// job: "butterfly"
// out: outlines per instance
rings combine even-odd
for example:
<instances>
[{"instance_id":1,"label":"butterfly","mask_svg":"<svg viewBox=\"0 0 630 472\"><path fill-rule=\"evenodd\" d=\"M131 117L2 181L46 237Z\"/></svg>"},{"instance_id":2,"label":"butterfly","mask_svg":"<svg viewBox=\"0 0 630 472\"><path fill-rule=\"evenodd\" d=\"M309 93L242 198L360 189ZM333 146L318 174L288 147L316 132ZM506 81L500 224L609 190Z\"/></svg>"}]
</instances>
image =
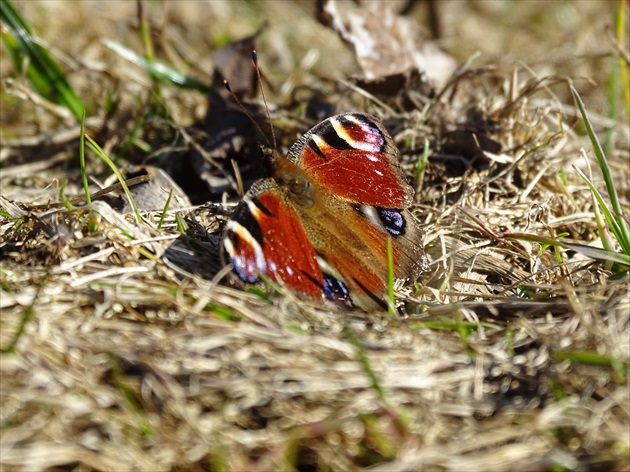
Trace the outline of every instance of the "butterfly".
<instances>
[{"instance_id":1,"label":"butterfly","mask_svg":"<svg viewBox=\"0 0 630 472\"><path fill-rule=\"evenodd\" d=\"M391 239L395 278L414 279L429 268L422 244L424 233L409 210L415 192L407 182L398 160L398 151L386 129L375 117L362 113L344 113L327 119L313 127L292 146L286 156L274 155L272 176L258 181L250 188L234 210L223 231L221 252L223 261L232 264L234 272L243 283L256 283L265 277L307 297L332 300L338 303L370 310L385 308L388 274L387 240Z\"/></svg>"}]
</instances>

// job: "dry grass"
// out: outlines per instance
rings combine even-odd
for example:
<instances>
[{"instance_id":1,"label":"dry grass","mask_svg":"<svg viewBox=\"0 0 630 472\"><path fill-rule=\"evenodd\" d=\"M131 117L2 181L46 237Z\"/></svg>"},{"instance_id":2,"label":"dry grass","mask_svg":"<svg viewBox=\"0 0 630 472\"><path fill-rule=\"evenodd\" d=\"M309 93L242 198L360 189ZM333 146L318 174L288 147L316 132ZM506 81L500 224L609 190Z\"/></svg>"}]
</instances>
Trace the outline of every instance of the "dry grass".
<instances>
[{"instance_id":1,"label":"dry grass","mask_svg":"<svg viewBox=\"0 0 630 472\"><path fill-rule=\"evenodd\" d=\"M493 65L492 70L467 68L427 107L390 114L360 96L322 79L322 75L345 79L354 71L351 53L330 32L317 25L305 3L172 3L162 36L177 52L161 49L160 56L202 78L209 77L211 51L222 37L245 35L256 29L261 11L272 21L257 48L275 83L301 83L328 92L332 103L380 113L400 147L404 163L419 186L414 211L423 220L433 269L417 287L398 287L409 315L395 318L385 313L348 312L299 300L290 294L272 294L270 299L219 284L217 242L224 216L215 204L168 211L160 230L160 211L142 211L143 225L101 200L71 209L57 203L60 182L69 181L65 194L81 195L77 155L79 131L57 108L37 106L3 56L1 207L11 216L0 219L1 405L0 467L4 470L328 470L627 470L630 450L630 306L627 274L614 277L610 267L572 251L559 251L505 235L524 232L549 237L565 232L569 241L598 245L592 194L571 166L585 167L579 149L591 149L577 124L566 81L542 78L549 75L606 81L601 65L613 52L604 29L613 9L585 2L574 4L444 3L445 46L464 61L473 50L486 51L478 63ZM106 36L141 51L134 28L134 5L81 2L75 18L64 14L67 2L16 3L56 51L83 63L69 76L75 88L94 108L87 126L108 153L120 148L146 108L151 83L138 69L107 52L98 39ZM205 99L200 93L163 88L171 118L150 118L141 132L157 156L166 149L177 157L176 130L204 116ZM630 203L628 125L618 125L611 164L626 212ZM456 152L462 140L447 133L466 128L500 145L500 151L472 157ZM584 83L584 95L600 132L609 121L602 116L605 88ZM321 60L311 72L292 68L309 48L320 50ZM421 177L413 172L426 138L434 149L456 149L433 153ZM94 157L87 163L90 175L103 180L110 172ZM115 89L117 112L104 116L101 105ZM269 101L284 104L286 87L277 86ZM179 232L177 215L188 223L186 235ZM55 19L43 29L43 11ZM293 116L293 111L282 107L275 113ZM163 11L156 7L150 14L162 19ZM137 149L128 160L145 158Z\"/></svg>"}]
</instances>

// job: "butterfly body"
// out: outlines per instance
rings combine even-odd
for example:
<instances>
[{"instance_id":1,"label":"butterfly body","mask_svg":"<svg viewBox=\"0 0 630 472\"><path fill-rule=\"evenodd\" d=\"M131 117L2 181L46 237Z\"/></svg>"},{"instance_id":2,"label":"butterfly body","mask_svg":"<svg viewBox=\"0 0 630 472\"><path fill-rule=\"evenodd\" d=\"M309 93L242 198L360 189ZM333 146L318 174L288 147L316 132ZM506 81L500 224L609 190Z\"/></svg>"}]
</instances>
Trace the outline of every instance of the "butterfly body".
<instances>
[{"instance_id":1,"label":"butterfly body","mask_svg":"<svg viewBox=\"0 0 630 472\"><path fill-rule=\"evenodd\" d=\"M362 113L348 113L329 118L313 128L295 143L286 157L276 156L273 177L258 181L245 195L227 224L223 237L223 254L241 280L248 283L256 282L263 275L307 296L335 300L370 309L384 306L383 296L387 288L387 240L391 237L394 260L395 276L399 278L415 278L428 266L422 247L422 232L408 208L413 198L413 189L407 184L397 159L397 150L387 132L375 118Z\"/></svg>"}]
</instances>

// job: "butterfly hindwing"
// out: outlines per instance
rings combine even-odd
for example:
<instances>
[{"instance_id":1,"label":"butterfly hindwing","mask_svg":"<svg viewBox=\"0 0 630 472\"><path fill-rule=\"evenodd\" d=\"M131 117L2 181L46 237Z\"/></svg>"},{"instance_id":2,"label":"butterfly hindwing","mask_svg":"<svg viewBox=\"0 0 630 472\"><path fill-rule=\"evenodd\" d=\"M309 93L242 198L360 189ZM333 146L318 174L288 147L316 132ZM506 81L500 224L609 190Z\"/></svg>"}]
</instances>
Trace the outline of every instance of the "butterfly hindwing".
<instances>
[{"instance_id":1,"label":"butterfly hindwing","mask_svg":"<svg viewBox=\"0 0 630 472\"><path fill-rule=\"evenodd\" d=\"M388 271L387 238L391 239L394 264L394 274L396 278L416 278L426 267L426 262L421 244L423 234L415 219L408 210L387 210L342 202L323 195L321 199L316 193L313 199L313 205L307 208L296 205L296 209L317 255L318 262L323 271L332 275L338 280L342 281L349 290L349 298L355 306L371 309L383 305L383 297L387 290ZM380 303L374 303L374 299L381 299Z\"/></svg>"}]
</instances>

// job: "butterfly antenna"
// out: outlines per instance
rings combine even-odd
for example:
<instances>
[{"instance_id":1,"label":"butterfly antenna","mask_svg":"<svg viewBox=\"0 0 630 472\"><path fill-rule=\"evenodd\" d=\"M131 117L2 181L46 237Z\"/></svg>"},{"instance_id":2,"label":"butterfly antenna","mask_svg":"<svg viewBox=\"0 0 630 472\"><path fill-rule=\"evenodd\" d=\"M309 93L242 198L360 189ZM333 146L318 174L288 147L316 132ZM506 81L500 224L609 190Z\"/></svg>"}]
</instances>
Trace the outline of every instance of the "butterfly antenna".
<instances>
[{"instance_id":1,"label":"butterfly antenna","mask_svg":"<svg viewBox=\"0 0 630 472\"><path fill-rule=\"evenodd\" d=\"M264 104L272 137L273 144L274 150L277 146L275 132L272 123L270 115L269 109L264 90L260 69L258 63L257 53L256 50L252 50L252 58L257 75L260 89Z\"/></svg>"},{"instance_id":2,"label":"butterfly antenna","mask_svg":"<svg viewBox=\"0 0 630 472\"><path fill-rule=\"evenodd\" d=\"M259 132L264 138L269 146L272 146L267 139L265 134L259 125L256 121L248 111L240 100L237 96L232 90L227 80L225 78L222 83L232 98L237 104L240 108L243 113L247 116ZM275 149L275 136L273 136L274 144Z\"/></svg>"}]
</instances>

